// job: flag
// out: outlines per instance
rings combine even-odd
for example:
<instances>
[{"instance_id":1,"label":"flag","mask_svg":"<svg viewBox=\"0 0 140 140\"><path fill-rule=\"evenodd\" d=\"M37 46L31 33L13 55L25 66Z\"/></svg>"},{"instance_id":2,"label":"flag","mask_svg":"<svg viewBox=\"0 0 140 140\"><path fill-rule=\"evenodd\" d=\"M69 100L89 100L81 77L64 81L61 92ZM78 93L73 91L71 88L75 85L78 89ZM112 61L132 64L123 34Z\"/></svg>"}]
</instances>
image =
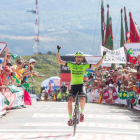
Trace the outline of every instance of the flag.
<instances>
[{"instance_id":1,"label":"flag","mask_svg":"<svg viewBox=\"0 0 140 140\"><path fill-rule=\"evenodd\" d=\"M135 92L136 91L131 91L133 92L129 92L129 98L132 99L137 99Z\"/></svg>"},{"instance_id":2,"label":"flag","mask_svg":"<svg viewBox=\"0 0 140 140\"><path fill-rule=\"evenodd\" d=\"M103 92L103 98L104 100L109 98L109 94L107 89L106 91Z\"/></svg>"},{"instance_id":3,"label":"flag","mask_svg":"<svg viewBox=\"0 0 140 140\"><path fill-rule=\"evenodd\" d=\"M16 86L12 84L13 85L9 85L6 87L8 87L12 94L18 92L20 92Z\"/></svg>"},{"instance_id":4,"label":"flag","mask_svg":"<svg viewBox=\"0 0 140 140\"><path fill-rule=\"evenodd\" d=\"M113 89L112 96L113 96L113 100L116 100L118 98L116 89Z\"/></svg>"},{"instance_id":5,"label":"flag","mask_svg":"<svg viewBox=\"0 0 140 140\"><path fill-rule=\"evenodd\" d=\"M127 16L126 12L126 8L124 6L124 15L125 27L125 31L126 41L127 43L129 39L130 42L130 33L128 37L128 33L129 33L128 27Z\"/></svg>"},{"instance_id":6,"label":"flag","mask_svg":"<svg viewBox=\"0 0 140 140\"><path fill-rule=\"evenodd\" d=\"M124 43L125 43L124 36L123 21L123 14L122 16L123 9L121 9L121 30L120 43L120 47L123 47Z\"/></svg>"},{"instance_id":7,"label":"flag","mask_svg":"<svg viewBox=\"0 0 140 140\"><path fill-rule=\"evenodd\" d=\"M122 100L128 99L127 98L127 92L126 91L122 91Z\"/></svg>"},{"instance_id":8,"label":"flag","mask_svg":"<svg viewBox=\"0 0 140 140\"><path fill-rule=\"evenodd\" d=\"M111 29L109 15L109 5L107 5L107 23L106 21L107 25L106 23L106 29L105 40L103 46L109 49L110 49L111 39Z\"/></svg>"},{"instance_id":9,"label":"flag","mask_svg":"<svg viewBox=\"0 0 140 140\"><path fill-rule=\"evenodd\" d=\"M30 92L29 83L25 83L27 84L22 84L22 86L24 89L25 90L28 92Z\"/></svg>"},{"instance_id":10,"label":"flag","mask_svg":"<svg viewBox=\"0 0 140 140\"><path fill-rule=\"evenodd\" d=\"M90 74L91 73L87 70L85 70L85 74L84 77L88 77Z\"/></svg>"},{"instance_id":11,"label":"flag","mask_svg":"<svg viewBox=\"0 0 140 140\"><path fill-rule=\"evenodd\" d=\"M10 103L6 97L5 95L4 99L4 103L9 106Z\"/></svg>"},{"instance_id":12,"label":"flag","mask_svg":"<svg viewBox=\"0 0 140 140\"><path fill-rule=\"evenodd\" d=\"M135 26L135 24L133 20L131 12L129 12L130 20L130 42L140 42L140 37L137 30Z\"/></svg>"},{"instance_id":13,"label":"flag","mask_svg":"<svg viewBox=\"0 0 140 140\"><path fill-rule=\"evenodd\" d=\"M132 49L129 49L127 52L128 54L133 55L135 54L133 52Z\"/></svg>"},{"instance_id":14,"label":"flag","mask_svg":"<svg viewBox=\"0 0 140 140\"><path fill-rule=\"evenodd\" d=\"M16 83L20 84L20 82L15 75L13 75L13 79L14 79Z\"/></svg>"},{"instance_id":15,"label":"flag","mask_svg":"<svg viewBox=\"0 0 140 140\"><path fill-rule=\"evenodd\" d=\"M21 56L14 54L10 54L13 59L21 58L19 57Z\"/></svg>"},{"instance_id":16,"label":"flag","mask_svg":"<svg viewBox=\"0 0 140 140\"><path fill-rule=\"evenodd\" d=\"M101 91L99 96L98 103L101 104L102 104L102 93Z\"/></svg>"},{"instance_id":17,"label":"flag","mask_svg":"<svg viewBox=\"0 0 140 140\"><path fill-rule=\"evenodd\" d=\"M32 101L29 93L25 90L24 91L24 101L25 105L32 105Z\"/></svg>"},{"instance_id":18,"label":"flag","mask_svg":"<svg viewBox=\"0 0 140 140\"><path fill-rule=\"evenodd\" d=\"M104 36L105 24L104 11L104 9L103 0L102 0L101 5L101 27L102 41L102 46L104 42Z\"/></svg>"},{"instance_id":19,"label":"flag","mask_svg":"<svg viewBox=\"0 0 140 140\"><path fill-rule=\"evenodd\" d=\"M122 92L118 92L118 96L121 100L122 98Z\"/></svg>"},{"instance_id":20,"label":"flag","mask_svg":"<svg viewBox=\"0 0 140 140\"><path fill-rule=\"evenodd\" d=\"M107 5L108 10L107 11L107 18L106 31L105 40L103 46L111 50L114 50L113 43L113 38L112 25L112 18L110 17L109 19L109 5ZM115 64L111 64L111 69L115 69Z\"/></svg>"}]
</instances>

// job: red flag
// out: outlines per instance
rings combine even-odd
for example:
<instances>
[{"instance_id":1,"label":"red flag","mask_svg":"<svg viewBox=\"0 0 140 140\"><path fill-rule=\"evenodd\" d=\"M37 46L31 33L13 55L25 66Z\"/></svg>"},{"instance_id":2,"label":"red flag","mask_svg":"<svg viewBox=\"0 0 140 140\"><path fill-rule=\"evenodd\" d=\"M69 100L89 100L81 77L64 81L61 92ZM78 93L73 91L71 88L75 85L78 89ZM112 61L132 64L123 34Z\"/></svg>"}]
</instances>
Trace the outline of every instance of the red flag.
<instances>
[{"instance_id":1,"label":"red flag","mask_svg":"<svg viewBox=\"0 0 140 140\"><path fill-rule=\"evenodd\" d=\"M104 100L109 98L109 94L107 89L106 91L103 92L103 98Z\"/></svg>"},{"instance_id":2,"label":"red flag","mask_svg":"<svg viewBox=\"0 0 140 140\"><path fill-rule=\"evenodd\" d=\"M129 12L130 20L130 42L140 42L140 37L137 30L135 26L135 24L133 20L131 12Z\"/></svg>"},{"instance_id":3,"label":"red flag","mask_svg":"<svg viewBox=\"0 0 140 140\"><path fill-rule=\"evenodd\" d=\"M25 89L24 92L24 101L25 105L32 105L32 100L29 94Z\"/></svg>"},{"instance_id":4,"label":"red flag","mask_svg":"<svg viewBox=\"0 0 140 140\"><path fill-rule=\"evenodd\" d=\"M116 100L118 98L116 89L113 89L113 94L112 92L113 100Z\"/></svg>"}]
</instances>

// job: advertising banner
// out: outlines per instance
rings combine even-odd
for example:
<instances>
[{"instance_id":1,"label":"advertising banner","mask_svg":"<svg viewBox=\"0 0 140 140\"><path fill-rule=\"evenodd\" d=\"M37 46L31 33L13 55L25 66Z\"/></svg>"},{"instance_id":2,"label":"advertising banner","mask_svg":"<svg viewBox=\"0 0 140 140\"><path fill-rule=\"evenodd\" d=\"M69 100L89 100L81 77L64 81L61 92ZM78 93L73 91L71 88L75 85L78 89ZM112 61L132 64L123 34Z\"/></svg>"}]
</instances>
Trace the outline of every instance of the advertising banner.
<instances>
[{"instance_id":1,"label":"advertising banner","mask_svg":"<svg viewBox=\"0 0 140 140\"><path fill-rule=\"evenodd\" d=\"M140 43L125 43L124 46L129 54L132 56L138 56L139 53L140 55Z\"/></svg>"},{"instance_id":2,"label":"advertising banner","mask_svg":"<svg viewBox=\"0 0 140 140\"><path fill-rule=\"evenodd\" d=\"M102 57L100 56L86 56L85 58L87 62L87 63L91 64L95 64L99 62ZM111 63L102 63L102 66L105 67L111 67Z\"/></svg>"},{"instance_id":3,"label":"advertising banner","mask_svg":"<svg viewBox=\"0 0 140 140\"><path fill-rule=\"evenodd\" d=\"M103 63L116 63L114 64L118 63L125 64L126 62L126 58L124 50L124 47L122 47L119 49L113 51L106 48L102 46L101 47L101 53L102 55L104 50L105 51L107 52L106 56L103 61Z\"/></svg>"}]
</instances>

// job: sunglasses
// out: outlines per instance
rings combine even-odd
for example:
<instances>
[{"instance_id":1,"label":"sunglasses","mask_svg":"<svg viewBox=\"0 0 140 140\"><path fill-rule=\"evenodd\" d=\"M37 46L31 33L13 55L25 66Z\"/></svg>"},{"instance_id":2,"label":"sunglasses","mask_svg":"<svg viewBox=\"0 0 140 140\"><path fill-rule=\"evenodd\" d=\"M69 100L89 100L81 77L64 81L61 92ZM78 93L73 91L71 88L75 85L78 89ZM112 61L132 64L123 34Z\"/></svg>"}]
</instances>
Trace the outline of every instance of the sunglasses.
<instances>
[{"instance_id":1,"label":"sunglasses","mask_svg":"<svg viewBox=\"0 0 140 140\"><path fill-rule=\"evenodd\" d=\"M20 62L16 63L19 64L23 64Z\"/></svg>"},{"instance_id":2,"label":"sunglasses","mask_svg":"<svg viewBox=\"0 0 140 140\"><path fill-rule=\"evenodd\" d=\"M81 52L77 52L76 54L83 54Z\"/></svg>"}]
</instances>

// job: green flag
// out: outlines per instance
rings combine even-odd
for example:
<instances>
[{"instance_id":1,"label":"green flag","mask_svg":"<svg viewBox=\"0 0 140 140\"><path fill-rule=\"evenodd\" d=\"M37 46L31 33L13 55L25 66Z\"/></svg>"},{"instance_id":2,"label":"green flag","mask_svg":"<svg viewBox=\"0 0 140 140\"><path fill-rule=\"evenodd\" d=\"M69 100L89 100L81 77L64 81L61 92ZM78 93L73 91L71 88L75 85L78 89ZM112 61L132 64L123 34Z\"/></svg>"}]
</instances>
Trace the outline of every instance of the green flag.
<instances>
[{"instance_id":1,"label":"green flag","mask_svg":"<svg viewBox=\"0 0 140 140\"><path fill-rule=\"evenodd\" d=\"M122 100L127 99L127 92L126 91L122 91Z\"/></svg>"},{"instance_id":2,"label":"green flag","mask_svg":"<svg viewBox=\"0 0 140 140\"><path fill-rule=\"evenodd\" d=\"M11 57L14 59L20 58L20 56L15 54L11 54Z\"/></svg>"},{"instance_id":3,"label":"green flag","mask_svg":"<svg viewBox=\"0 0 140 140\"><path fill-rule=\"evenodd\" d=\"M119 98L122 99L122 92L119 92L118 95Z\"/></svg>"},{"instance_id":4,"label":"green flag","mask_svg":"<svg viewBox=\"0 0 140 140\"><path fill-rule=\"evenodd\" d=\"M10 103L6 97L5 95L4 99L4 103L9 106Z\"/></svg>"},{"instance_id":5,"label":"green flag","mask_svg":"<svg viewBox=\"0 0 140 140\"><path fill-rule=\"evenodd\" d=\"M90 74L90 72L86 70L85 73L85 77L88 77Z\"/></svg>"},{"instance_id":6,"label":"green flag","mask_svg":"<svg viewBox=\"0 0 140 140\"><path fill-rule=\"evenodd\" d=\"M13 75L13 79L15 79L15 82L19 84L20 84L20 82L15 75Z\"/></svg>"},{"instance_id":7,"label":"green flag","mask_svg":"<svg viewBox=\"0 0 140 140\"><path fill-rule=\"evenodd\" d=\"M120 47L124 47L123 46L125 42L124 35L123 22L123 16L122 15L123 9L121 9L121 30L120 43Z\"/></svg>"},{"instance_id":8,"label":"green flag","mask_svg":"<svg viewBox=\"0 0 140 140\"><path fill-rule=\"evenodd\" d=\"M8 87L12 94L18 92L20 92L16 86L14 85L9 85L6 87Z\"/></svg>"},{"instance_id":9,"label":"green flag","mask_svg":"<svg viewBox=\"0 0 140 140\"><path fill-rule=\"evenodd\" d=\"M137 99L136 96L135 91L131 91L133 92L129 92L129 98L132 99Z\"/></svg>"},{"instance_id":10,"label":"green flag","mask_svg":"<svg viewBox=\"0 0 140 140\"><path fill-rule=\"evenodd\" d=\"M27 84L22 84L22 87L29 93L30 92L29 83L25 83Z\"/></svg>"}]
</instances>

